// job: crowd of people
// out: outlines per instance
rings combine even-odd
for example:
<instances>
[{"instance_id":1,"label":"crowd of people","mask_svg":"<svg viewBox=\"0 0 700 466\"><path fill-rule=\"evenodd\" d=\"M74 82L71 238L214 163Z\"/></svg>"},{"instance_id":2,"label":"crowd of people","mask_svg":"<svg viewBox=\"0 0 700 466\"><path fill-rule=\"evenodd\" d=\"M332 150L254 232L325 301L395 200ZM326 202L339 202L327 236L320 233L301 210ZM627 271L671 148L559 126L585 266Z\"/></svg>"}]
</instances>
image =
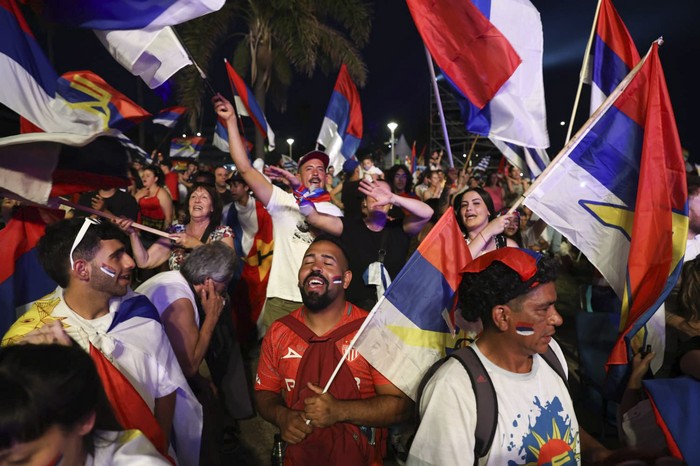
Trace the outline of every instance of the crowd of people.
<instances>
[{"instance_id":1,"label":"crowd of people","mask_svg":"<svg viewBox=\"0 0 700 466\"><path fill-rule=\"evenodd\" d=\"M188 163L186 169L176 170L171 160L154 150L152 164L132 163L130 189L106 188L80 195L77 203L93 212L77 208L65 219L49 225L38 245L39 262L58 286L55 291L35 302L5 334L0 355L0 464L149 464L223 465L223 452L236 446L236 420L258 414L279 429L287 465L378 465L389 454L412 465L557 463L614 464L618 460L663 456L669 451L662 441L654 455L638 454L642 437L626 435L628 450L612 452L579 426L568 389L567 361L553 336L563 320L556 308L555 270L571 261L573 247L525 206L509 211L530 186L520 169L506 164L497 171L449 168L438 149L415 171L400 163L382 170L369 155L347 160L336 174L326 153L314 150L298 159L296 170L270 159L261 171L248 158L231 103L216 95L213 108L228 130L232 169ZM478 339L429 371L415 403L357 352L351 352L330 387L323 388L365 318L419 244L450 206L473 258L458 288L463 319L483 327ZM669 323L683 335L672 375L697 375L699 268L688 254L678 300ZM646 399L639 388L652 356L637 356L620 411L627 432L635 431L630 412ZM700 233L699 187L691 185L691 249ZM244 361L260 352L255 381L248 379ZM413 432L407 443L393 442L399 424ZM19 206L6 200L2 212L5 223ZM486 379L490 385L490 404L477 384ZM158 234L143 232L140 224L156 229Z\"/></svg>"}]
</instances>

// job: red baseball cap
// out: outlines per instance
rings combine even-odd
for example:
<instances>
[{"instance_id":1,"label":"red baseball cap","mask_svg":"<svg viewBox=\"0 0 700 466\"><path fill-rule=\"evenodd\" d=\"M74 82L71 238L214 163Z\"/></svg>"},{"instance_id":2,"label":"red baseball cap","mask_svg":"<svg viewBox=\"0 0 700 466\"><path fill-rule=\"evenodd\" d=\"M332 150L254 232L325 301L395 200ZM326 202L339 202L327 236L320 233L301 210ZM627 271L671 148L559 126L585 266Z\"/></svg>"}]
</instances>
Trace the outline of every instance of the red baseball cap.
<instances>
[{"instance_id":1,"label":"red baseball cap","mask_svg":"<svg viewBox=\"0 0 700 466\"><path fill-rule=\"evenodd\" d=\"M303 156L299 159L298 164L299 169L301 169L302 165L312 160L317 160L321 161L324 167L324 170L327 170L329 163L329 157L325 152L314 150L309 152Z\"/></svg>"}]
</instances>

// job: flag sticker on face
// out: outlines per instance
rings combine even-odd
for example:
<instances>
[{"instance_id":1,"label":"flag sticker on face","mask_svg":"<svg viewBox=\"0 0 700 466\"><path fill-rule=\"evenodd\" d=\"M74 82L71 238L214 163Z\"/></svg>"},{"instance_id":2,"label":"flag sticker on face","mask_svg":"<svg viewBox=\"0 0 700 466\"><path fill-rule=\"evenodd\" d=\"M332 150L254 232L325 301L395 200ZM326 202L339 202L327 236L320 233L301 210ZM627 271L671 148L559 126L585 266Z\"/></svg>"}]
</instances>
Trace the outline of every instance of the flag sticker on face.
<instances>
[{"instance_id":1,"label":"flag sticker on face","mask_svg":"<svg viewBox=\"0 0 700 466\"><path fill-rule=\"evenodd\" d=\"M534 329L532 324L527 322L517 322L516 325L516 331L519 335L524 336L530 336L534 334Z\"/></svg>"}]
</instances>

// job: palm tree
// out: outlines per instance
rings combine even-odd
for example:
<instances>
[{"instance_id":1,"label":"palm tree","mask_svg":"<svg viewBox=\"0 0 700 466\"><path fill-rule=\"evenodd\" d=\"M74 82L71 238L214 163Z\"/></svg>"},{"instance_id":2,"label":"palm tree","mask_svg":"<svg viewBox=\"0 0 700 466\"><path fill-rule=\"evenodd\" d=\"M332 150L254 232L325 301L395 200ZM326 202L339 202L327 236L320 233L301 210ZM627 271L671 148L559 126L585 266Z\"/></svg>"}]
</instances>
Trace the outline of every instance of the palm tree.
<instances>
[{"instance_id":1,"label":"palm tree","mask_svg":"<svg viewBox=\"0 0 700 466\"><path fill-rule=\"evenodd\" d=\"M206 61L211 54L211 49L224 35L218 26L231 18L243 20L245 31L234 52L233 65L242 76L250 78L255 97L261 107L265 108L268 92L273 104L283 113L286 108L286 91L291 83L293 70L310 78L318 68L326 75L337 70L344 62L355 82L362 87L367 79L367 70L359 51L368 41L371 28L371 6L363 0L239 0L235 2L229 1L221 11L182 25L182 36L186 46L209 50ZM203 91L200 83L197 94L198 79L190 69L180 80L180 104L188 106L183 99L189 100L189 108L196 109L190 116L190 124L194 127L199 114L201 99ZM256 132L256 155L262 158L264 147L263 136ZM205 20L216 15L228 16L214 24ZM206 59L202 49L197 56Z\"/></svg>"}]
</instances>

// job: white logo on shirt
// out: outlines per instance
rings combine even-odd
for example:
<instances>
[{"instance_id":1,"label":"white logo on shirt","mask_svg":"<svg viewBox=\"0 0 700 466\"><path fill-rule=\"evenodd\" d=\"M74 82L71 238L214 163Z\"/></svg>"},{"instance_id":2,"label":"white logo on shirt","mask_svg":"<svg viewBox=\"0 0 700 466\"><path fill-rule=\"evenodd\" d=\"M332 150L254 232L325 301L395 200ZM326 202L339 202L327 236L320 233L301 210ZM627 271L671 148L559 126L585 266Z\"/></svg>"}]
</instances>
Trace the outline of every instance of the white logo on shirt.
<instances>
[{"instance_id":1,"label":"white logo on shirt","mask_svg":"<svg viewBox=\"0 0 700 466\"><path fill-rule=\"evenodd\" d=\"M289 379L285 378L285 382L287 391L291 391L294 389L295 385L295 380L293 379Z\"/></svg>"},{"instance_id":2,"label":"white logo on shirt","mask_svg":"<svg viewBox=\"0 0 700 466\"><path fill-rule=\"evenodd\" d=\"M282 356L281 360L282 359L290 359L297 358L301 359L303 357L302 356L290 347L288 347L288 351L286 355Z\"/></svg>"}]
</instances>

